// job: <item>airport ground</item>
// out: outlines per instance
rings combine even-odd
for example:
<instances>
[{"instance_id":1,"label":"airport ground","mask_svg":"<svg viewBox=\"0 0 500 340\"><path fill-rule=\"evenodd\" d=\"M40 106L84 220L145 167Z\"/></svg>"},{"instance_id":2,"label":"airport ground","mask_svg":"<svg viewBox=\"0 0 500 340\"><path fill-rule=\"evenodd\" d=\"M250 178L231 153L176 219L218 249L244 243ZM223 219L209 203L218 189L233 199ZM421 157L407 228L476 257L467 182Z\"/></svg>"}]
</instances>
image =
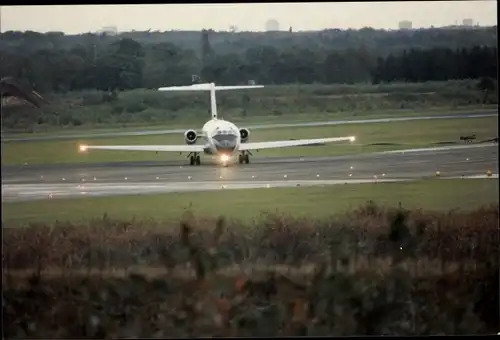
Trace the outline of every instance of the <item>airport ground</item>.
<instances>
[{"instance_id":1,"label":"airport ground","mask_svg":"<svg viewBox=\"0 0 500 340\"><path fill-rule=\"evenodd\" d=\"M484 175L490 170L494 178L498 173L497 145L488 141L498 136L498 113L470 113L437 120L426 117L414 117L410 120L388 120L357 123L350 122L319 126L286 126L251 130L250 140L257 141L357 135L357 142L255 152L249 165L232 165L226 168L218 166L216 160L205 156L201 166L189 167L184 155L172 153L95 151L81 154L77 151L78 142L105 144L175 144L183 142L182 132L158 135L116 136L89 139L4 142L2 156L2 196L4 203L4 219L19 222L41 219L96 217L107 211L123 216L155 216L161 218L176 218L185 207L193 204L200 213L227 214L237 217L249 217L274 206L284 212L319 213L323 211L328 213L375 198L392 205L402 200L411 205L420 202L430 208L438 202L436 209L465 208L479 204L498 201L497 186L494 179L452 182L458 184L394 183L373 186L372 182L431 179L439 170L442 178ZM469 144L459 140L462 135L476 134L476 139ZM142 196L99 199L92 196L137 195ZM180 192L216 190L216 192L197 194ZM121 207L125 204L136 207L124 213ZM462 196L453 194L451 189L462 190ZM328 185L352 183L352 185L332 187ZM439 199L417 199L416 197L442 197ZM159 194L148 199L147 194ZM8 202L31 200L36 202ZM271 201L258 198L267 196ZM76 196L88 199L72 199ZM324 202L321 206L312 202ZM243 189L254 189L246 193ZM167 205L170 209L159 209ZM64 209L56 208L66 204Z\"/></svg>"},{"instance_id":2,"label":"airport ground","mask_svg":"<svg viewBox=\"0 0 500 340\"><path fill-rule=\"evenodd\" d=\"M197 167L186 166L175 162L140 162L78 165L40 165L3 167L3 210L4 222L17 224L29 221L78 220L101 217L105 213L120 218L143 218L178 219L186 209L208 216L224 215L246 219L258 216L262 211L301 215L325 216L371 200L396 207L400 201L408 207L440 210L457 208L470 209L486 204L498 202L498 159L497 144L486 143L457 146L440 146L421 150L415 149L333 157L269 158L256 159L252 164L223 167L213 164ZM489 170L492 178L485 176Z\"/></svg>"}]
</instances>

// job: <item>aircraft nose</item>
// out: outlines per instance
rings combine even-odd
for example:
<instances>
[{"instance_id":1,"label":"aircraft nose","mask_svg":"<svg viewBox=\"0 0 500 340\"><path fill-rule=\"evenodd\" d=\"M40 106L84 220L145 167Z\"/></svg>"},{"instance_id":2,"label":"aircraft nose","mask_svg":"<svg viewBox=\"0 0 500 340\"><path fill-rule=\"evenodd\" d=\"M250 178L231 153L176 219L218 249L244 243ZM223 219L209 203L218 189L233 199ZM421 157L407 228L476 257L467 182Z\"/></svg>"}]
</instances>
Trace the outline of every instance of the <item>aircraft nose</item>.
<instances>
[{"instance_id":1,"label":"aircraft nose","mask_svg":"<svg viewBox=\"0 0 500 340\"><path fill-rule=\"evenodd\" d=\"M213 136L213 138L216 143L218 148L228 150L232 150L235 148L237 140L237 136L235 135L224 135L221 134Z\"/></svg>"}]
</instances>

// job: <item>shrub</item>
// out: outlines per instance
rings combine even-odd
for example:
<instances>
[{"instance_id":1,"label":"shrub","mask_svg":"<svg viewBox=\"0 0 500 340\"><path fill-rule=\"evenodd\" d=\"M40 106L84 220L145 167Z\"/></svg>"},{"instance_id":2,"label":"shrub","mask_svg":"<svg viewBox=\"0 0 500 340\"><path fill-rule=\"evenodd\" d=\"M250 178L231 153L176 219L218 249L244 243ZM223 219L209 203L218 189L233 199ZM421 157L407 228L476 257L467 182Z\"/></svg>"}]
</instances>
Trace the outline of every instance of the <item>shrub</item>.
<instances>
[{"instance_id":1,"label":"shrub","mask_svg":"<svg viewBox=\"0 0 500 340\"><path fill-rule=\"evenodd\" d=\"M489 333L498 330L499 271L498 206L485 207L472 212L457 211L444 213L387 209L372 202L345 214L322 220L297 219L288 216L264 215L251 224L242 224L236 220L196 218L188 213L180 223L153 221L120 221L104 216L85 225L58 222L53 225L33 224L21 229L4 226L3 270L4 276L4 331L7 337L145 337L324 335L415 335Z\"/></svg>"}]
</instances>

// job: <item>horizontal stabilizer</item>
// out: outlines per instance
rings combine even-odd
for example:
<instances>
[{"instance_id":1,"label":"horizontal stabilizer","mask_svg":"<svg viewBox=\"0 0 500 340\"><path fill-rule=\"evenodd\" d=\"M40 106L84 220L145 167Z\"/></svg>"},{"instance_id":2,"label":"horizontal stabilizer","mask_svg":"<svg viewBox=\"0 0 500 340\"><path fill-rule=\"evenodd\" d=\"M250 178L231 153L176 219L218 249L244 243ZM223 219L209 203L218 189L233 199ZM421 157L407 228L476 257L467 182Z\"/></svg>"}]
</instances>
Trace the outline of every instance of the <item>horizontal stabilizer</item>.
<instances>
[{"instance_id":1,"label":"horizontal stabilizer","mask_svg":"<svg viewBox=\"0 0 500 340\"><path fill-rule=\"evenodd\" d=\"M178 86L164 87L158 88L158 91L210 91L212 88L217 91L224 90L251 89L259 88L263 88L263 85L257 85L225 86L218 86L212 83L205 83L201 84L196 84L184 86Z\"/></svg>"}]
</instances>

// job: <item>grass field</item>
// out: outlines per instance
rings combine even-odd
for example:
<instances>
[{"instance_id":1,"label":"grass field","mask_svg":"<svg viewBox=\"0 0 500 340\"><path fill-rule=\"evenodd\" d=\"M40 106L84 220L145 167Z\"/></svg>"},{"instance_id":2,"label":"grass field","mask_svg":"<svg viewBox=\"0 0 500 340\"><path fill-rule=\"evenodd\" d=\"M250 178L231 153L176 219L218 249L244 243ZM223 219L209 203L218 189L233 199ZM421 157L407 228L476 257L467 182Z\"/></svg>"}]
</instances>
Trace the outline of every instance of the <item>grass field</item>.
<instances>
[{"instance_id":1,"label":"grass field","mask_svg":"<svg viewBox=\"0 0 500 340\"><path fill-rule=\"evenodd\" d=\"M313 109L307 112L308 113L280 116L259 114L255 115L250 114L245 117L238 117L224 116L223 111L220 115L224 118L229 119L238 126L258 125L288 123L295 123L310 122L332 120L352 120L407 117L426 116L440 116L460 114L466 114L471 112L478 113L485 112L489 113L493 110L497 109L497 105L467 105L469 106L450 109L449 107L417 109L402 109L362 111L330 112L318 112ZM47 127L30 133L12 133L8 132L2 133L3 137L13 137L20 138L24 137L62 135L67 136L74 134L121 132L143 130L165 130L195 128L203 125L206 121L208 116L201 115L197 118L187 117L179 117L174 121L168 122L159 122L155 124L148 122L129 124L125 125L121 124L111 124L94 127L86 125L82 126Z\"/></svg>"},{"instance_id":2,"label":"grass field","mask_svg":"<svg viewBox=\"0 0 500 340\"><path fill-rule=\"evenodd\" d=\"M303 127L254 130L250 132L250 140L254 142L261 141L297 139L355 135L357 139L355 143L333 143L328 145L315 147L303 147L266 150L254 153L256 157L279 156L324 156L349 154L406 148L431 146L435 143L444 142L460 142L460 136L473 133L477 134L478 140L486 140L498 136L498 117L493 117L479 118L400 122L373 124L358 124L318 127ZM15 164L72 163L86 163L124 161L173 160L184 161L185 157L175 153L140 152L91 150L85 153L78 152L79 143L93 145L123 145L180 144L184 143L183 134L141 136L129 136L105 138L51 141L15 142L2 143L2 165ZM385 145L376 145L380 143Z\"/></svg>"},{"instance_id":3,"label":"grass field","mask_svg":"<svg viewBox=\"0 0 500 340\"><path fill-rule=\"evenodd\" d=\"M321 187L285 188L216 191L192 193L174 193L154 195L143 195L34 201L30 202L2 203L4 227L35 221L52 222L56 220L78 221L102 217L105 213L112 218L127 219L135 218L142 219L146 218L176 220L188 210L198 215L215 217L220 215L247 220L258 217L261 212L273 213L277 212L297 216L307 216L324 217L366 202L372 200L379 204L395 206L400 202L407 208L417 208L441 210L458 208L472 209L481 205L498 202L498 179L456 180L437 179L403 183L389 183L338 185Z\"/></svg>"},{"instance_id":4,"label":"grass field","mask_svg":"<svg viewBox=\"0 0 500 340\"><path fill-rule=\"evenodd\" d=\"M497 104L495 95L491 94L488 101L483 102L484 94L477 89L475 79L465 81L433 82L414 84L397 83L380 85L361 84L351 85L297 85L271 86L261 89L246 91L224 91L217 95L218 111L227 120L248 122L299 119L351 119L358 116L376 116L398 111L404 114L413 111L433 111L463 109L476 109L485 105L493 106ZM184 126L188 124L199 124L208 116L209 98L208 93L166 93L153 90L139 89L120 92L117 98L111 101L102 92L88 91L54 95L47 98L52 103L40 109L25 107L4 107L2 115L2 132L29 132L57 131L65 128L74 131L99 128L121 128L133 126Z\"/></svg>"}]
</instances>

